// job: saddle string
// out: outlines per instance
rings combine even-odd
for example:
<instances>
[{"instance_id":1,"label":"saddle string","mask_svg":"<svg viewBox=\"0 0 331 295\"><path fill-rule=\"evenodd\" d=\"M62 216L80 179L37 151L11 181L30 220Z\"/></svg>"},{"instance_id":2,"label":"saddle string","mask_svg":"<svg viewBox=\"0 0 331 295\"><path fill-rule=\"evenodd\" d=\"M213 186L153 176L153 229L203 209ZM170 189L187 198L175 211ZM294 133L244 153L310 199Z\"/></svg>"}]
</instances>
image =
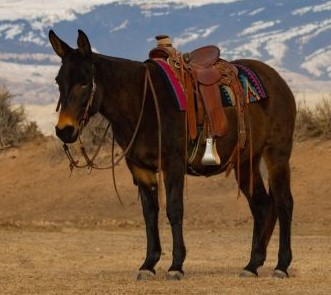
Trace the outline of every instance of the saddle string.
<instances>
[{"instance_id":1,"label":"saddle string","mask_svg":"<svg viewBox=\"0 0 331 295\"><path fill-rule=\"evenodd\" d=\"M93 74L92 81L92 88L87 104L85 108L85 110L83 114L82 119L80 123L79 130L79 134L81 134L82 130L85 125L87 120L88 120L90 108L91 108L93 103L96 91L96 85L94 76Z\"/></svg>"}]
</instances>

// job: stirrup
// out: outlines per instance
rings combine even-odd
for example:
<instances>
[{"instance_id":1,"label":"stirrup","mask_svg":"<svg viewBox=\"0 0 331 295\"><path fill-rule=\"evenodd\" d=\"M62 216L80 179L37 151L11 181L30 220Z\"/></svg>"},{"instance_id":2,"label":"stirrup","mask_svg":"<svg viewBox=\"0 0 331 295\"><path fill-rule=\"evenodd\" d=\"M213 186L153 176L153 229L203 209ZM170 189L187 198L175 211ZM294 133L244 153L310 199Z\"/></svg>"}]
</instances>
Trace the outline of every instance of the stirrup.
<instances>
[{"instance_id":1,"label":"stirrup","mask_svg":"<svg viewBox=\"0 0 331 295\"><path fill-rule=\"evenodd\" d=\"M220 165L221 161L220 162L220 158L217 152L216 145L212 137L208 137L206 140L206 147L205 152L202 158L201 163L203 165Z\"/></svg>"}]
</instances>

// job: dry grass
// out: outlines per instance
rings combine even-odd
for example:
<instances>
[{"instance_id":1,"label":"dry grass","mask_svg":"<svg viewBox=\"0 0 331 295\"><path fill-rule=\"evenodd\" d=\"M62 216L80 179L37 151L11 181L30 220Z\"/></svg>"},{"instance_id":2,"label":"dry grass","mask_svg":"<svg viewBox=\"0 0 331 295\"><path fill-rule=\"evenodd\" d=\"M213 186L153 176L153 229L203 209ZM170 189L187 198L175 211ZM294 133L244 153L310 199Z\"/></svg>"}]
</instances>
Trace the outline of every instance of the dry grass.
<instances>
[{"instance_id":1,"label":"dry grass","mask_svg":"<svg viewBox=\"0 0 331 295\"><path fill-rule=\"evenodd\" d=\"M307 106L305 101L299 103L297 109L297 113L295 133L295 140L305 140L311 138L319 138L325 140L331 139L331 98L325 98L313 108Z\"/></svg>"},{"instance_id":2,"label":"dry grass","mask_svg":"<svg viewBox=\"0 0 331 295\"><path fill-rule=\"evenodd\" d=\"M11 103L13 96L5 87L0 90L0 150L2 150L13 146L17 146L23 142L33 139L42 135L37 126L36 122L30 122L27 120L25 110L23 106L16 108L13 107Z\"/></svg>"}]
</instances>

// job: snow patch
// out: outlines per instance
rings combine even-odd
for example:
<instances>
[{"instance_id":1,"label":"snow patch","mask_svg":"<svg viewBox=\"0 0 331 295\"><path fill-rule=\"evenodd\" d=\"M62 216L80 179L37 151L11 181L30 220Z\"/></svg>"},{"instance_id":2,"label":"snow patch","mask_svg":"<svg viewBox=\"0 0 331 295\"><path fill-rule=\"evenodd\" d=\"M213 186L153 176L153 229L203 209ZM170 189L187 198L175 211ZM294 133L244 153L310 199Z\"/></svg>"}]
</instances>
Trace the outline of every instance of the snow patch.
<instances>
[{"instance_id":1,"label":"snow patch","mask_svg":"<svg viewBox=\"0 0 331 295\"><path fill-rule=\"evenodd\" d=\"M263 7L261 8L259 8L249 13L250 16L252 16L256 15L261 12L265 10L265 8Z\"/></svg>"},{"instance_id":2,"label":"snow patch","mask_svg":"<svg viewBox=\"0 0 331 295\"><path fill-rule=\"evenodd\" d=\"M57 101L57 88L54 79L56 76L59 69L59 65L25 65L9 62L0 61L1 74L0 79L0 85L4 85L9 89L13 89L14 98L14 102L21 103L19 102L30 103L37 102L40 104L44 104Z\"/></svg>"},{"instance_id":3,"label":"snow patch","mask_svg":"<svg viewBox=\"0 0 331 295\"><path fill-rule=\"evenodd\" d=\"M251 26L247 28L237 35L239 36L243 36L255 33L262 30L272 27L276 24L280 23L280 21L278 20L274 21L270 21L266 22L261 21L253 22Z\"/></svg>"},{"instance_id":4,"label":"snow patch","mask_svg":"<svg viewBox=\"0 0 331 295\"><path fill-rule=\"evenodd\" d=\"M5 37L5 39L11 40L15 38L17 35L21 34L24 28L24 26L20 24L13 24L15 25L8 24L4 24L0 26L0 33L1 37L3 34Z\"/></svg>"},{"instance_id":5,"label":"snow patch","mask_svg":"<svg viewBox=\"0 0 331 295\"><path fill-rule=\"evenodd\" d=\"M304 7L293 11L292 14L295 15L299 15L301 16L310 12L312 12L317 13L331 10L331 1L326 1L328 2L319 5L311 6Z\"/></svg>"},{"instance_id":6,"label":"snow patch","mask_svg":"<svg viewBox=\"0 0 331 295\"><path fill-rule=\"evenodd\" d=\"M187 44L201 38L206 38L214 32L219 26L220 25L215 25L208 28L202 29L198 29L194 27L190 28L187 29L180 37L176 37L174 38L173 43L175 47L179 47Z\"/></svg>"},{"instance_id":7,"label":"snow patch","mask_svg":"<svg viewBox=\"0 0 331 295\"><path fill-rule=\"evenodd\" d=\"M127 28L129 23L129 20L126 20L124 21L118 26L110 30L112 31L110 31L111 33L116 32Z\"/></svg>"},{"instance_id":8,"label":"snow patch","mask_svg":"<svg viewBox=\"0 0 331 295\"><path fill-rule=\"evenodd\" d=\"M76 18L76 14L81 14L86 13L94 9L96 6L113 3L117 2L121 4L134 5L148 5L153 6L171 4L171 3L187 5L191 7L195 6L196 7L214 3L222 3L227 4L244 0L162 0L155 1L145 0L69 0L57 0L53 1L37 0L30 1L22 0L2 0L0 6L0 20L12 20L25 19L27 20L42 19L45 24L45 20L50 25L62 20L73 20Z\"/></svg>"}]
</instances>

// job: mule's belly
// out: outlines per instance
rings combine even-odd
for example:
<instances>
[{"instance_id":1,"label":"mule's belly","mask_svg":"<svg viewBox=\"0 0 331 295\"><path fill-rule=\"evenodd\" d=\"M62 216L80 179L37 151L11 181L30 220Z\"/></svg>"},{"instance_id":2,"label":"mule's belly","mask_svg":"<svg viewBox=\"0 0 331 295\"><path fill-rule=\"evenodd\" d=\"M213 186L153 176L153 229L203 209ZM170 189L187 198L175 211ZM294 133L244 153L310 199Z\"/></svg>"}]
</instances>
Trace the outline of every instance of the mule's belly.
<instances>
[{"instance_id":1,"label":"mule's belly","mask_svg":"<svg viewBox=\"0 0 331 295\"><path fill-rule=\"evenodd\" d=\"M222 173L223 172L226 170L226 167L222 167L222 165L202 166L203 165L196 166L188 165L187 168L187 173L188 175L197 176L203 176L207 177Z\"/></svg>"}]
</instances>

